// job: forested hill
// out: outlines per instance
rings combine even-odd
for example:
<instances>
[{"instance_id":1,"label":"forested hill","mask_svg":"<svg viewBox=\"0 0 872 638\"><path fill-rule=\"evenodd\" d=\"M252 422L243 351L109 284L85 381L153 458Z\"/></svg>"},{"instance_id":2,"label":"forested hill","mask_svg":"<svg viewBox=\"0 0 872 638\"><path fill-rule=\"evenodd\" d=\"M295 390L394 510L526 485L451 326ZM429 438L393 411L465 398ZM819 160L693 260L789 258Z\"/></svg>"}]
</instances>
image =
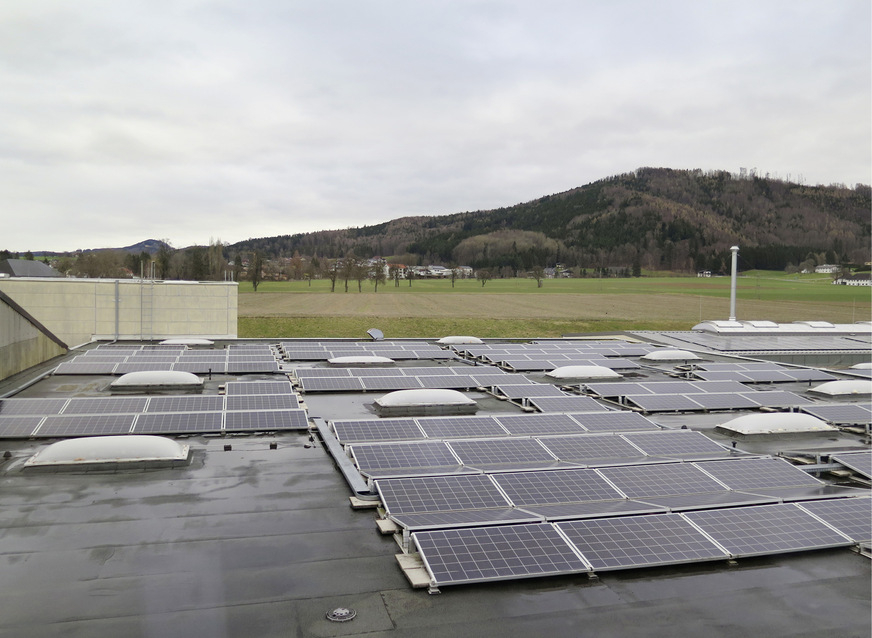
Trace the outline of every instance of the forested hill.
<instances>
[{"instance_id":1,"label":"forested hill","mask_svg":"<svg viewBox=\"0 0 872 638\"><path fill-rule=\"evenodd\" d=\"M405 217L374 226L248 240L228 247L231 254L258 250L266 257L291 257L295 252L304 257L335 258L353 255L361 259L380 255L409 265L434 263L523 270L538 266L629 267L632 263L650 269L693 270L725 270L731 245L740 245L741 268L781 269L802 262L812 253L829 262L862 263L869 261L872 200L870 186L810 186L754 176L740 178L727 172L644 168L507 208L428 217Z\"/></svg>"}]
</instances>

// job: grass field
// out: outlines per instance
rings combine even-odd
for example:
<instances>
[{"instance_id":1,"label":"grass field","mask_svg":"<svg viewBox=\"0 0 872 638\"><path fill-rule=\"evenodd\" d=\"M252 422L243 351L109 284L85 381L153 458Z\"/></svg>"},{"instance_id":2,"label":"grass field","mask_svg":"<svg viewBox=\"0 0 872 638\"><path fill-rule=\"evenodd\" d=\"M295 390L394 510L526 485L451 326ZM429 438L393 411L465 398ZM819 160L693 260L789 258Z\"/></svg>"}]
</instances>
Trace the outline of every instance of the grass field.
<instances>
[{"instance_id":1,"label":"grass field","mask_svg":"<svg viewBox=\"0 0 872 638\"><path fill-rule=\"evenodd\" d=\"M635 330L686 330L704 319L726 319L729 314L730 278L661 277L621 279L575 279L545 280L540 289L532 279L494 279L482 287L477 280L458 280L453 287L449 280L421 280L380 285L377 293L370 282L364 282L359 293L356 281L350 282L347 294L341 281L331 294L329 281L261 283L256 294L248 282L239 283L239 336L301 338L363 337L369 328L380 328L387 337L431 337L452 334L469 334L481 337L553 337L571 333ZM834 286L828 276L754 272L740 276L737 286L737 317L785 322L802 319L849 323L872 318L869 288Z\"/></svg>"}]
</instances>

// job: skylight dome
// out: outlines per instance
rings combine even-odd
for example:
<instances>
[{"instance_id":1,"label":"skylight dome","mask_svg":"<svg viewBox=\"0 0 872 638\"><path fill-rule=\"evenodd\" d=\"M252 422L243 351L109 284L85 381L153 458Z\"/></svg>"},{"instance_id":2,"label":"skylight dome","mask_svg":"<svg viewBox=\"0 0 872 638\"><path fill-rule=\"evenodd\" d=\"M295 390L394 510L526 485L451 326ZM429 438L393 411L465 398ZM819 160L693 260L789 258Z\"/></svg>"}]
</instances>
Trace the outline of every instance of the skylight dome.
<instances>
[{"instance_id":1,"label":"skylight dome","mask_svg":"<svg viewBox=\"0 0 872 638\"><path fill-rule=\"evenodd\" d=\"M825 433L837 431L837 428L830 426L822 420L810 415L798 413L761 413L742 416L731 420L719 426L718 429L731 433L746 435L771 434L811 433Z\"/></svg>"},{"instance_id":2,"label":"skylight dome","mask_svg":"<svg viewBox=\"0 0 872 638\"><path fill-rule=\"evenodd\" d=\"M479 345L484 343L482 339L472 336L446 336L436 341L437 344L444 345Z\"/></svg>"},{"instance_id":3,"label":"skylight dome","mask_svg":"<svg viewBox=\"0 0 872 638\"><path fill-rule=\"evenodd\" d=\"M387 357L372 355L355 355L351 356L347 356L335 357L327 360L329 364L338 366L361 365L387 365L395 363L393 359Z\"/></svg>"},{"instance_id":4,"label":"skylight dome","mask_svg":"<svg viewBox=\"0 0 872 638\"><path fill-rule=\"evenodd\" d=\"M827 382L808 390L808 392L830 396L863 395L872 395L872 380L838 380Z\"/></svg>"},{"instance_id":5,"label":"skylight dome","mask_svg":"<svg viewBox=\"0 0 872 638\"><path fill-rule=\"evenodd\" d=\"M872 363L868 362L864 362L862 363L858 363L851 366L850 365L850 369L866 370L871 369L872 369Z\"/></svg>"},{"instance_id":6,"label":"skylight dome","mask_svg":"<svg viewBox=\"0 0 872 638\"><path fill-rule=\"evenodd\" d=\"M194 346L210 346L215 345L213 341L207 339L197 338L173 338L161 341L158 345L171 345Z\"/></svg>"},{"instance_id":7,"label":"skylight dome","mask_svg":"<svg viewBox=\"0 0 872 638\"><path fill-rule=\"evenodd\" d=\"M621 375L613 370L602 366L588 365L576 365L572 366L565 366L559 367L547 373L545 376L556 379L608 379L621 378Z\"/></svg>"},{"instance_id":8,"label":"skylight dome","mask_svg":"<svg viewBox=\"0 0 872 638\"><path fill-rule=\"evenodd\" d=\"M80 468L84 466L93 466L104 467L117 463L119 467L134 464L138 466L163 467L186 464L189 460L190 447L164 437L145 435L120 435L118 436L101 436L62 440L45 447L25 462L24 468L56 468L61 467Z\"/></svg>"},{"instance_id":9,"label":"skylight dome","mask_svg":"<svg viewBox=\"0 0 872 638\"><path fill-rule=\"evenodd\" d=\"M203 388L204 381L195 374L181 371L140 371L124 374L110 384L110 389L114 391L142 391L166 389L183 390L194 390Z\"/></svg>"},{"instance_id":10,"label":"skylight dome","mask_svg":"<svg viewBox=\"0 0 872 638\"><path fill-rule=\"evenodd\" d=\"M395 391L381 397L374 402L377 412L382 416L445 414L471 414L478 410L477 402L458 391L446 389L413 389Z\"/></svg>"},{"instance_id":11,"label":"skylight dome","mask_svg":"<svg viewBox=\"0 0 872 638\"><path fill-rule=\"evenodd\" d=\"M701 358L694 353L686 350L670 349L662 349L660 350L655 350L641 357L642 360L649 361L679 361L700 360Z\"/></svg>"}]
</instances>

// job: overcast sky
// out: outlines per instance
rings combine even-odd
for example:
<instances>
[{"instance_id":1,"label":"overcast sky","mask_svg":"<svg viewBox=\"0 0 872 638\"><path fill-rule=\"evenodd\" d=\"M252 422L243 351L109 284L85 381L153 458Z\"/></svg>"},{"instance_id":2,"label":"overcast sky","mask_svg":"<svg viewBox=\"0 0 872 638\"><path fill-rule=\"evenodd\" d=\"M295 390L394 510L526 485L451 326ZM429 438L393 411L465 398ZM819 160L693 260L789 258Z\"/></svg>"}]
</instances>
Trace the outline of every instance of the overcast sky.
<instances>
[{"instance_id":1,"label":"overcast sky","mask_svg":"<svg viewBox=\"0 0 872 638\"><path fill-rule=\"evenodd\" d=\"M803 1L617 0L460 1L444 0L8 0L0 6L0 249L57 251L129 245L148 238L168 239L175 247L372 224L408 215L437 215L511 205L646 166L757 171L812 184L869 182L872 168L870 4L868 0Z\"/></svg>"}]
</instances>

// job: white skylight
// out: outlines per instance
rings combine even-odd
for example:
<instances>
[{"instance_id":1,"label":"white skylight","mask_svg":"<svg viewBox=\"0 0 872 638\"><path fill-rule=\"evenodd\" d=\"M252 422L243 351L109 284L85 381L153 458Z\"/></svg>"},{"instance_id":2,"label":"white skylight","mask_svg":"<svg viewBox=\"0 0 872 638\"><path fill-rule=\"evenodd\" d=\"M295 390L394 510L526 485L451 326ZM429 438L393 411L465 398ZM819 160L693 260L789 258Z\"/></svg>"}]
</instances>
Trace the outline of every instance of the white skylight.
<instances>
[{"instance_id":1,"label":"white skylight","mask_svg":"<svg viewBox=\"0 0 872 638\"><path fill-rule=\"evenodd\" d=\"M171 463L184 463L188 458L190 447L164 437L145 435L120 435L87 437L58 441L42 449L25 462L25 467L67 466L79 466L93 464L124 463Z\"/></svg>"}]
</instances>

